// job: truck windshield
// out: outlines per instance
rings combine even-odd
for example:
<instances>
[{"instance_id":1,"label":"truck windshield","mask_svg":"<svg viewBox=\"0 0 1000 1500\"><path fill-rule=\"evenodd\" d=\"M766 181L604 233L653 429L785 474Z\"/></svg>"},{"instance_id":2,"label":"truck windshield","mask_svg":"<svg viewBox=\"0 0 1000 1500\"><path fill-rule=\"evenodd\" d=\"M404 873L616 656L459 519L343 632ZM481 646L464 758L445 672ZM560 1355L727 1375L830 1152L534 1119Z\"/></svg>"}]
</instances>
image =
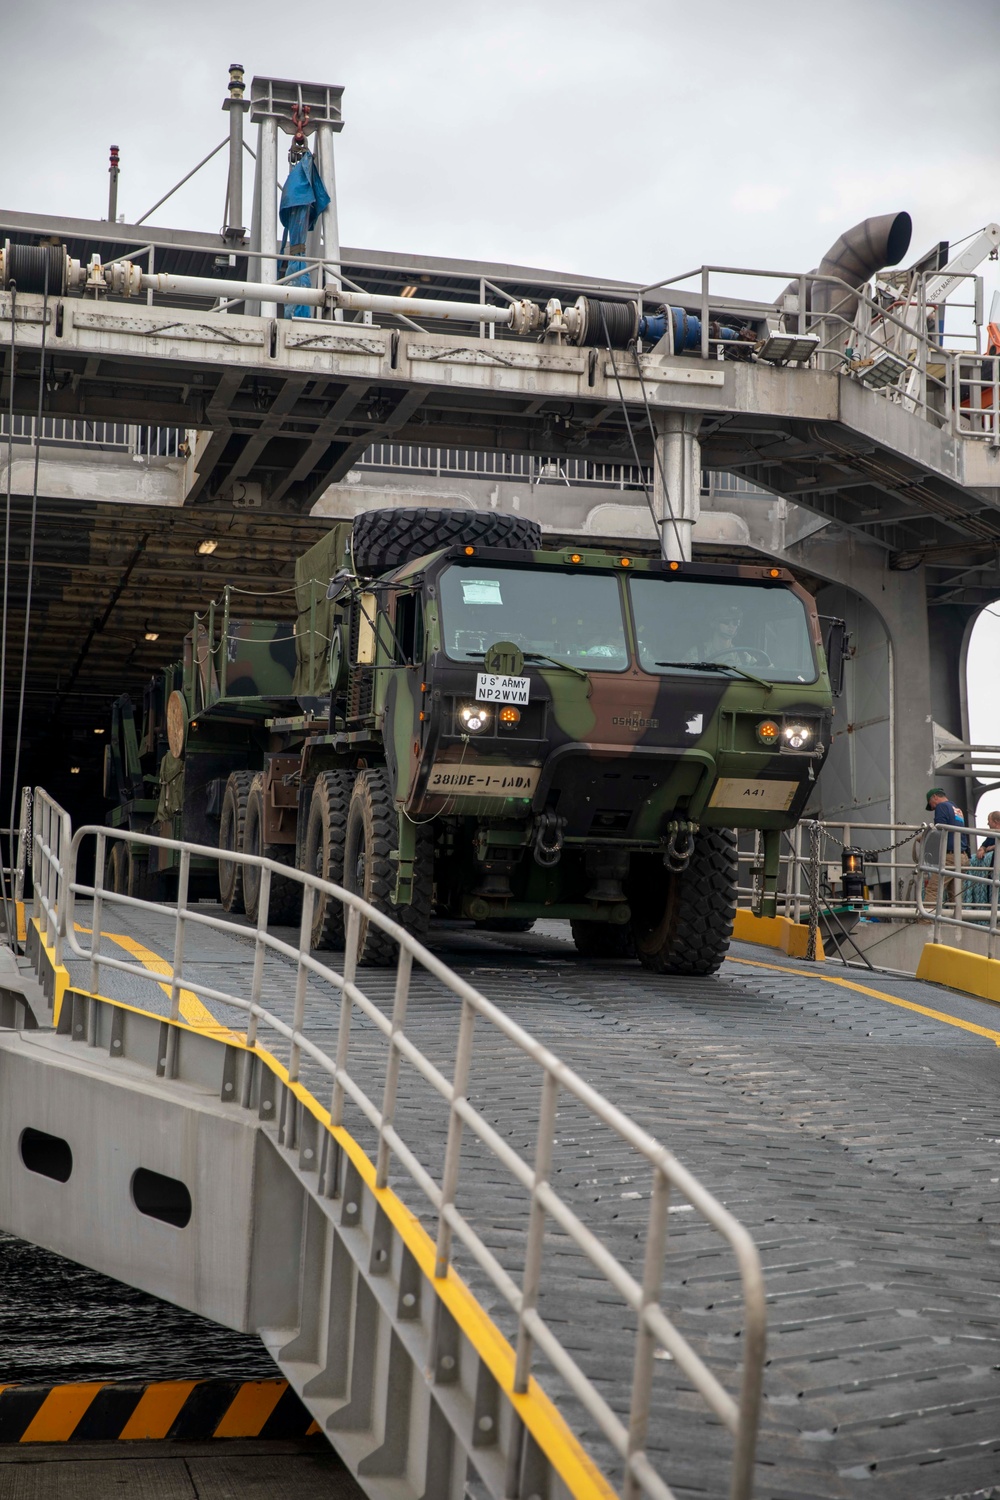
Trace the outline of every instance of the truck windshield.
<instances>
[{"instance_id":1,"label":"truck windshield","mask_svg":"<svg viewBox=\"0 0 1000 1500\"><path fill-rule=\"evenodd\" d=\"M685 672L682 663L708 662L734 666L773 682L814 682L817 674L804 605L789 589L706 581L682 580L635 574L629 580L640 664L645 671L666 675Z\"/></svg>"},{"instance_id":2,"label":"truck windshield","mask_svg":"<svg viewBox=\"0 0 1000 1500\"><path fill-rule=\"evenodd\" d=\"M539 653L590 671L622 671L628 666L628 653L618 581L612 574L568 573L546 568L492 567L472 564L447 567L440 579L442 633L446 654L453 660L479 660L492 645L505 640L515 643L525 654Z\"/></svg>"}]
</instances>

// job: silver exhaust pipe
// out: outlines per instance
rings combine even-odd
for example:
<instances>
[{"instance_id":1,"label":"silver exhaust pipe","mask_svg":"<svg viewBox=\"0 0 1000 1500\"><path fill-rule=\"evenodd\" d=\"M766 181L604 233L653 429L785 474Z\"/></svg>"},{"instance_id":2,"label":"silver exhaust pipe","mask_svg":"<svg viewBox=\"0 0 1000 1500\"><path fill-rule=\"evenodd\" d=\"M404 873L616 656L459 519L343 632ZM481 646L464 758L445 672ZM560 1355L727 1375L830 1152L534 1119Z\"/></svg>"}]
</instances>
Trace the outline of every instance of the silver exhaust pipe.
<instances>
[{"instance_id":1,"label":"silver exhaust pipe","mask_svg":"<svg viewBox=\"0 0 1000 1500\"><path fill-rule=\"evenodd\" d=\"M886 267L897 265L906 254L911 241L912 223L909 213L899 212L868 218L842 234L825 254L814 274L837 277L855 290L854 294L839 286L815 284L810 287L810 309L814 314L837 315L849 323L853 322L858 300L857 293L876 272Z\"/></svg>"}]
</instances>

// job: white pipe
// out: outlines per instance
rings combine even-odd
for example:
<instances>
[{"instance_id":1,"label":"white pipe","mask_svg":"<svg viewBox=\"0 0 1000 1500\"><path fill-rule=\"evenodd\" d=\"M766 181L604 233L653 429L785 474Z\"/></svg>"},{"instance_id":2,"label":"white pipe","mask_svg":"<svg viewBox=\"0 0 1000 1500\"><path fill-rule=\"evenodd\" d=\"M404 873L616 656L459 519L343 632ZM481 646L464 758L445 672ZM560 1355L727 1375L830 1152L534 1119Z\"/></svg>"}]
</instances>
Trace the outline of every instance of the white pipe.
<instances>
[{"instance_id":1,"label":"white pipe","mask_svg":"<svg viewBox=\"0 0 1000 1500\"><path fill-rule=\"evenodd\" d=\"M417 318L450 319L473 322L486 321L507 325L512 319L512 307L404 297L343 290L333 294L332 299L336 305L349 310L399 314Z\"/></svg>"},{"instance_id":2,"label":"white pipe","mask_svg":"<svg viewBox=\"0 0 1000 1500\"><path fill-rule=\"evenodd\" d=\"M511 322L515 305L501 306L415 298L338 290L333 283L325 289L281 283L260 283L163 273L141 273L137 281L142 290L212 298L241 299L262 299L262 314L266 316L263 299L268 298L272 304L281 304L340 307L351 310L471 322L490 321L505 325ZM113 263L104 267L106 279L113 270Z\"/></svg>"},{"instance_id":3,"label":"white pipe","mask_svg":"<svg viewBox=\"0 0 1000 1500\"><path fill-rule=\"evenodd\" d=\"M144 289L150 289L155 292L215 298L238 299L268 299L272 310L269 314L262 301L262 316L273 316L276 311L276 303L322 306L327 298L322 289L273 283L260 283L223 280L212 277L199 277L158 273L152 274L142 273L140 285Z\"/></svg>"}]
</instances>

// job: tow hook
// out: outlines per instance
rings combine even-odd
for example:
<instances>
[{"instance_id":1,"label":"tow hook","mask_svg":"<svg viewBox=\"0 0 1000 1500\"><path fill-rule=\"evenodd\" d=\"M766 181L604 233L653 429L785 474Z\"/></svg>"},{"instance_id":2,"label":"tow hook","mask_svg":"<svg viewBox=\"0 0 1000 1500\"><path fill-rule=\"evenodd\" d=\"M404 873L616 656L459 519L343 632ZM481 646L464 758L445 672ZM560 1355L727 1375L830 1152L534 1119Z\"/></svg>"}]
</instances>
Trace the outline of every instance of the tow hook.
<instances>
[{"instance_id":1,"label":"tow hook","mask_svg":"<svg viewBox=\"0 0 1000 1500\"><path fill-rule=\"evenodd\" d=\"M537 816L533 852L534 861L541 867L548 868L557 865L560 861L563 842L563 832L566 822L565 817L558 817L552 810L546 810Z\"/></svg>"},{"instance_id":2,"label":"tow hook","mask_svg":"<svg viewBox=\"0 0 1000 1500\"><path fill-rule=\"evenodd\" d=\"M694 850L695 838L700 826L696 823L673 821L667 825L668 838L664 857L664 861L668 870L674 873L681 873L687 868Z\"/></svg>"}]
</instances>

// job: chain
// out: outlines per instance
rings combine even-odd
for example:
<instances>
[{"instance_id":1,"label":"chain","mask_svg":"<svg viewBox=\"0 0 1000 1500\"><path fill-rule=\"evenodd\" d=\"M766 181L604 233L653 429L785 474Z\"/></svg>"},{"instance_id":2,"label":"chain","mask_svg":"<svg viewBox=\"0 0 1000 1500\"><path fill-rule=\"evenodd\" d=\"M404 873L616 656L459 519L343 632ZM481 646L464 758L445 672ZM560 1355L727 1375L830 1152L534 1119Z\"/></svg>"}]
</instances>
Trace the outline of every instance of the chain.
<instances>
[{"instance_id":1,"label":"chain","mask_svg":"<svg viewBox=\"0 0 1000 1500\"><path fill-rule=\"evenodd\" d=\"M809 867L809 915L806 959L812 961L816 961L819 918L820 884L821 824L814 820L809 825L810 862Z\"/></svg>"},{"instance_id":2,"label":"chain","mask_svg":"<svg viewBox=\"0 0 1000 1500\"><path fill-rule=\"evenodd\" d=\"M862 848L855 844L848 844L840 840L828 830L824 830L829 841L840 849L855 848L867 856L874 856L893 851L915 838L921 830L917 829L911 829L894 843L873 849ZM816 824L817 828L823 826Z\"/></svg>"}]
</instances>

